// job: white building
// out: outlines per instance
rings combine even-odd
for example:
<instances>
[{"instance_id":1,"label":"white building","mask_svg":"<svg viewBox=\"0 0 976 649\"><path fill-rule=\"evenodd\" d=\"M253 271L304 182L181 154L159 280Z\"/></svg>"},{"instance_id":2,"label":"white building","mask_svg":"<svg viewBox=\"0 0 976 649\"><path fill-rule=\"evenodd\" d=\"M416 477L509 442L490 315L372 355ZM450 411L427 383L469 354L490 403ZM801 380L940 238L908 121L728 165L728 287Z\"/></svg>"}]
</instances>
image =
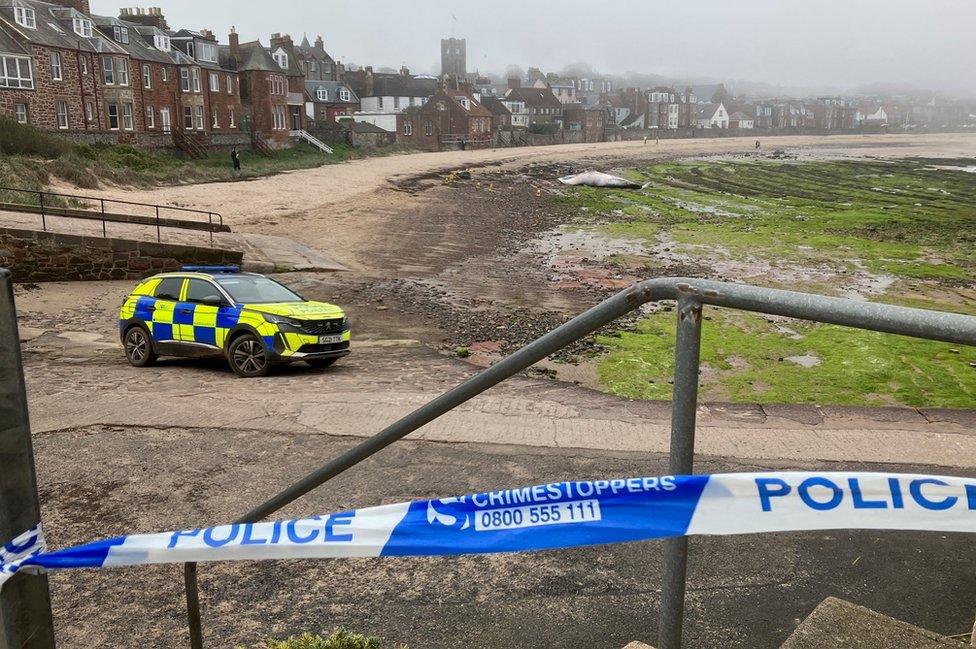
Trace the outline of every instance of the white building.
<instances>
[{"instance_id":1,"label":"white building","mask_svg":"<svg viewBox=\"0 0 976 649\"><path fill-rule=\"evenodd\" d=\"M511 118L512 126L516 128L528 128L529 124L529 115L527 110L523 101L504 98L500 98L501 103L511 112Z\"/></svg>"},{"instance_id":2,"label":"white building","mask_svg":"<svg viewBox=\"0 0 976 649\"><path fill-rule=\"evenodd\" d=\"M723 103L706 103L699 105L697 119L698 128L728 128L729 124L729 116Z\"/></svg>"}]
</instances>

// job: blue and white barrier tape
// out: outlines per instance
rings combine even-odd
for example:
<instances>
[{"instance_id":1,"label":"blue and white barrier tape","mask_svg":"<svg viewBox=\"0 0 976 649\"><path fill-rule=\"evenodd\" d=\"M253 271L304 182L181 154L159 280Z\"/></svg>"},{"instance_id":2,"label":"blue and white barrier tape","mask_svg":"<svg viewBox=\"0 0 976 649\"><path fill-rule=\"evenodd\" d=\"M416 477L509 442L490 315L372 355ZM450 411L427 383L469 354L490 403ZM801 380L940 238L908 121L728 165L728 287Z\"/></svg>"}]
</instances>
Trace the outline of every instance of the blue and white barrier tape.
<instances>
[{"instance_id":1,"label":"blue and white barrier tape","mask_svg":"<svg viewBox=\"0 0 976 649\"><path fill-rule=\"evenodd\" d=\"M685 535L715 535L833 529L875 529L976 532L976 481L956 477L854 472L773 472L637 478L557 483L450 498L380 506L296 520L233 525L153 534L127 535L48 553L40 526L14 539L0 550L0 584L19 570L41 571L167 563L302 558L454 555L542 550L645 540Z\"/></svg>"}]
</instances>

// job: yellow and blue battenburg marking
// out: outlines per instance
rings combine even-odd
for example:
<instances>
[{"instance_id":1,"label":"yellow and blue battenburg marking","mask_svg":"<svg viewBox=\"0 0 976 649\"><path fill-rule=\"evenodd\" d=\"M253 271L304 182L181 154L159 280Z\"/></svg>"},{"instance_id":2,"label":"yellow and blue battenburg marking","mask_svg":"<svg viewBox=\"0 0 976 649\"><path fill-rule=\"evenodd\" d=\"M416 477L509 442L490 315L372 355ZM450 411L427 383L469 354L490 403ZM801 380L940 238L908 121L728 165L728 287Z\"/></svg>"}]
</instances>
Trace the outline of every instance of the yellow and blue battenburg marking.
<instances>
[{"instance_id":1,"label":"yellow and blue battenburg marking","mask_svg":"<svg viewBox=\"0 0 976 649\"><path fill-rule=\"evenodd\" d=\"M351 333L345 324L344 313L337 307L323 303L307 302L268 304L233 304L218 306L188 301L187 293L191 279L212 281L214 274L221 272L232 273L237 271L236 267L216 268L208 272L195 272L210 267L185 267L184 272L159 275L141 282L124 303L120 311L120 334L135 320L145 325L155 343L188 343L223 349L231 332L242 325L262 338L267 350L272 354L285 359L296 356L301 357L303 348L319 351L321 336L328 335L339 338L333 344L349 343ZM291 330L288 326L275 321L275 316L282 318L313 319L316 330L308 332ZM161 282L169 278L182 280L178 294L171 299L160 299L156 294Z\"/></svg>"},{"instance_id":2,"label":"yellow and blue battenburg marking","mask_svg":"<svg viewBox=\"0 0 976 649\"><path fill-rule=\"evenodd\" d=\"M57 551L47 551L40 525L0 547L0 584L20 570L41 571L170 563L266 559L457 555L548 550L684 536L848 529L976 533L976 480L946 476L853 472L771 472L568 481L436 500L423 500L334 513L302 519L121 536Z\"/></svg>"}]
</instances>

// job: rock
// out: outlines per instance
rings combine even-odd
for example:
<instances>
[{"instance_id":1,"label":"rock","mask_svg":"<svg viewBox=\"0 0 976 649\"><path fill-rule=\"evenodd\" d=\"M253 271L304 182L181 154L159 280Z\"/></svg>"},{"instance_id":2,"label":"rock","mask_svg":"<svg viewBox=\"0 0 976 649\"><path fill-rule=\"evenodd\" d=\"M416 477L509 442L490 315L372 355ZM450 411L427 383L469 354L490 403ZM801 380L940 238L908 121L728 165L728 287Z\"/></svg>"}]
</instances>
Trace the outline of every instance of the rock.
<instances>
[{"instance_id":1,"label":"rock","mask_svg":"<svg viewBox=\"0 0 976 649\"><path fill-rule=\"evenodd\" d=\"M951 639L837 598L828 597L804 620L784 643L780 649L821 649L827 647L834 649L880 649L884 648L915 649L963 649L966 645Z\"/></svg>"},{"instance_id":2,"label":"rock","mask_svg":"<svg viewBox=\"0 0 976 649\"><path fill-rule=\"evenodd\" d=\"M645 643L638 641L634 641L625 646L624 649L654 649L654 647Z\"/></svg>"}]
</instances>

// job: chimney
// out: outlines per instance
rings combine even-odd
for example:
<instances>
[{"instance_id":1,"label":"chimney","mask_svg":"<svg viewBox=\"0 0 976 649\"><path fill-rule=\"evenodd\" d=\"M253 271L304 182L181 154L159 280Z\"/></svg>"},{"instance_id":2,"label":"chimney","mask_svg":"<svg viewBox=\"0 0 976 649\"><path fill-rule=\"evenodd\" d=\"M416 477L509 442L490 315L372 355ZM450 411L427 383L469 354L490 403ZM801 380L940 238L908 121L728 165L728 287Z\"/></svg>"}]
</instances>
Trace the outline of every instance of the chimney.
<instances>
[{"instance_id":1,"label":"chimney","mask_svg":"<svg viewBox=\"0 0 976 649\"><path fill-rule=\"evenodd\" d=\"M239 36L234 26L232 26L228 38L230 57L230 64L232 68L236 69L240 60L240 49Z\"/></svg>"},{"instance_id":2,"label":"chimney","mask_svg":"<svg viewBox=\"0 0 976 649\"><path fill-rule=\"evenodd\" d=\"M200 30L201 35L205 38L212 40L216 40L213 31L207 28L205 28Z\"/></svg>"},{"instance_id":3,"label":"chimney","mask_svg":"<svg viewBox=\"0 0 976 649\"><path fill-rule=\"evenodd\" d=\"M410 72L408 68L404 66L402 66L400 70L400 74L405 77L409 77L410 76Z\"/></svg>"},{"instance_id":4,"label":"chimney","mask_svg":"<svg viewBox=\"0 0 976 649\"><path fill-rule=\"evenodd\" d=\"M51 0L51 3L60 6L74 9L85 14L90 14L90 6L88 0Z\"/></svg>"},{"instance_id":5,"label":"chimney","mask_svg":"<svg viewBox=\"0 0 976 649\"><path fill-rule=\"evenodd\" d=\"M324 41L321 35L320 35L316 37L314 44L315 48L320 50L324 50Z\"/></svg>"},{"instance_id":6,"label":"chimney","mask_svg":"<svg viewBox=\"0 0 976 649\"><path fill-rule=\"evenodd\" d=\"M155 27L162 30L168 30L169 27L160 7L140 8L142 7L121 8L119 18L123 20L141 25Z\"/></svg>"},{"instance_id":7,"label":"chimney","mask_svg":"<svg viewBox=\"0 0 976 649\"><path fill-rule=\"evenodd\" d=\"M275 33L271 35L270 48L273 50L282 47L287 50L293 50L293 42L291 36L286 34Z\"/></svg>"},{"instance_id":8,"label":"chimney","mask_svg":"<svg viewBox=\"0 0 976 649\"><path fill-rule=\"evenodd\" d=\"M372 66L367 66L365 69L365 80L366 96L372 96L374 89L374 83L373 70Z\"/></svg>"},{"instance_id":9,"label":"chimney","mask_svg":"<svg viewBox=\"0 0 976 649\"><path fill-rule=\"evenodd\" d=\"M516 77L511 77L507 79L509 89L516 89L521 87L521 79Z\"/></svg>"}]
</instances>

